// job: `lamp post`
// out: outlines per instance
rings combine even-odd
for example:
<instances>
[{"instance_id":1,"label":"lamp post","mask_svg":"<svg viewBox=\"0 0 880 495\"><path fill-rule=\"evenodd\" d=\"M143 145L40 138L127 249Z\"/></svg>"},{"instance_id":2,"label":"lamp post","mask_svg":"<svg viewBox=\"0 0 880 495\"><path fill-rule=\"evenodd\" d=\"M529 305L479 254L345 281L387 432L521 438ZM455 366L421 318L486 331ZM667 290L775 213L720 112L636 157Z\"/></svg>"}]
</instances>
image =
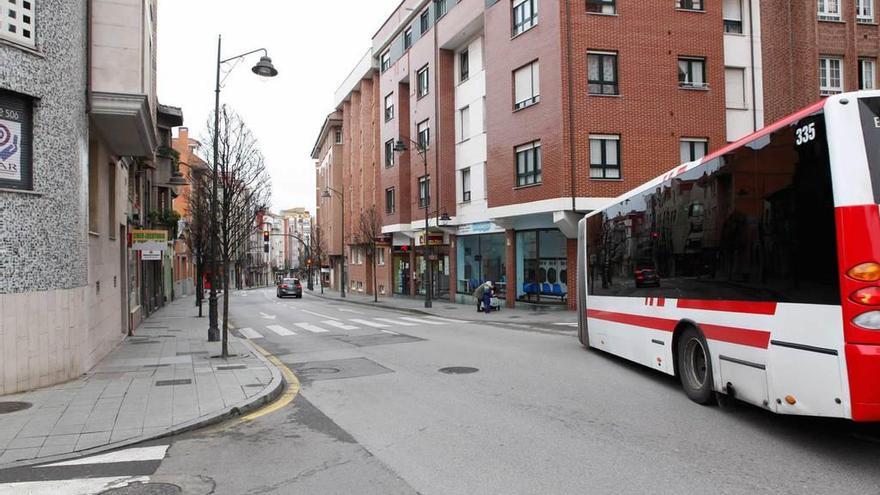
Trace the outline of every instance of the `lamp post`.
<instances>
[{"instance_id":1,"label":"lamp post","mask_svg":"<svg viewBox=\"0 0 880 495\"><path fill-rule=\"evenodd\" d=\"M340 293L342 298L346 297L345 290L346 284L345 273L346 275L345 260L345 250L344 241L345 237L344 232L345 202L344 193L337 190L326 185L321 198L332 198L331 192L339 195L341 202L342 223L341 224L341 282Z\"/></svg>"},{"instance_id":2,"label":"lamp post","mask_svg":"<svg viewBox=\"0 0 880 495\"><path fill-rule=\"evenodd\" d=\"M221 86L221 68L222 64L262 51L263 55L258 63L252 68L252 72L262 77L275 77L279 72L274 68L266 50L262 48L225 59L221 59L221 47L222 37L218 35L215 93L213 152L213 166L211 204L210 208L212 231L210 246L211 268L211 287L209 295L209 318L208 341L215 342L220 340L220 333L218 321L217 277L219 270L218 238L219 234L217 223L219 138L219 106Z\"/></svg>"},{"instance_id":3,"label":"lamp post","mask_svg":"<svg viewBox=\"0 0 880 495\"><path fill-rule=\"evenodd\" d=\"M431 294L433 273L431 269L431 262L429 256L429 219L430 197L430 188L427 182L429 179L427 165L427 149L424 143L418 142L406 137L406 139L415 146L415 151L419 154L422 159L424 168L424 176L426 180L425 187L425 197L424 252L423 257L425 260L426 273L424 285L425 299L424 308L432 308L432 298ZM408 150L407 145L402 139L398 139L394 146L394 151L402 153Z\"/></svg>"}]
</instances>

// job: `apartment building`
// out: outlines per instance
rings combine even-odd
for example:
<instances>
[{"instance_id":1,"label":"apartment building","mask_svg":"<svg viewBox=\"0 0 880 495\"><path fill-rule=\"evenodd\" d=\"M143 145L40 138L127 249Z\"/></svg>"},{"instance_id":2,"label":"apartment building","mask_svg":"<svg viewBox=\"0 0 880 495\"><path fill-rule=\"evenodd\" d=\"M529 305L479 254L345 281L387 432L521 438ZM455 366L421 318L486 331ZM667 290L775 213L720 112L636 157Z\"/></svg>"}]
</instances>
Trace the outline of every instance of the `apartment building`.
<instances>
[{"instance_id":1,"label":"apartment building","mask_svg":"<svg viewBox=\"0 0 880 495\"><path fill-rule=\"evenodd\" d=\"M875 86L878 39L874 0L653 0L639 3L616 0L559 1L555 0L404 0L374 35L371 48L337 90L333 128L342 141L325 147L329 132L323 128L313 156L318 162L318 225L330 229L343 217L347 233L369 205L376 204L383 216L383 236L377 254L377 275L386 295L419 296L429 284L434 297L466 302L478 284L491 279L508 306L523 304L574 306L568 283L574 280L576 223L587 211L681 163L695 160L829 93ZM363 262L358 238L346 236L343 258L350 272L349 286L370 291L371 258ZM345 211L329 216L325 210L340 199L321 193L327 185L345 192ZM327 156L341 153L340 175L327 175Z\"/></svg>"}]
</instances>

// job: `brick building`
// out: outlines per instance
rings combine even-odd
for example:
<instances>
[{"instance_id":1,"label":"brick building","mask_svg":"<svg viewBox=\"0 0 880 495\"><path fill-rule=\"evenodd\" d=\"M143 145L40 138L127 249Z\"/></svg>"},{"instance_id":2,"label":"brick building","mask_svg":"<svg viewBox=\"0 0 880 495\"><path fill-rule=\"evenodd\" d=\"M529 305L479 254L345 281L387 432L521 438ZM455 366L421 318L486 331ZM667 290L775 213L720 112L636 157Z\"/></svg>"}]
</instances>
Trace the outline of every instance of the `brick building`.
<instances>
[{"instance_id":1,"label":"brick building","mask_svg":"<svg viewBox=\"0 0 880 495\"><path fill-rule=\"evenodd\" d=\"M327 233L344 217L346 236L332 234L332 273L340 273L344 245L348 289L371 293L373 256L366 256L356 231L361 218L372 204L381 212L384 236L375 255L381 295L422 295L429 277L433 296L465 303L476 285L491 279L508 304L574 305L567 286L574 276L576 224L583 214L680 163L695 160L829 93L875 87L879 29L874 16L876 0L738 0L564 1L542 0L404 0L374 35L371 48L337 90L335 111L326 121L312 155L318 162L318 225ZM339 194L321 194L328 185L344 195L344 212Z\"/></svg>"}]
</instances>

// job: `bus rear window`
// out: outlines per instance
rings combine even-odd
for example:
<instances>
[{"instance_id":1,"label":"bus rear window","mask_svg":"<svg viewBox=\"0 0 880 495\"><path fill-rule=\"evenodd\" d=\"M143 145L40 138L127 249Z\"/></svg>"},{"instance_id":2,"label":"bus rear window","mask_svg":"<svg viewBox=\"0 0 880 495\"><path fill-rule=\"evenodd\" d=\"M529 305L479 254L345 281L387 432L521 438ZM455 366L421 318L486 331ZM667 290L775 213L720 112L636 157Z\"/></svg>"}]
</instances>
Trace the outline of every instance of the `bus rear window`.
<instances>
[{"instance_id":1,"label":"bus rear window","mask_svg":"<svg viewBox=\"0 0 880 495\"><path fill-rule=\"evenodd\" d=\"M860 112L867 155L875 198L875 203L880 204L880 97L864 98L859 100Z\"/></svg>"},{"instance_id":2,"label":"bus rear window","mask_svg":"<svg viewBox=\"0 0 880 495\"><path fill-rule=\"evenodd\" d=\"M823 114L816 114L754 141L589 217L587 226L589 291L593 295L794 302L800 303L839 304L835 224L828 151ZM637 268L648 265L655 269L656 279L647 280Z\"/></svg>"}]
</instances>

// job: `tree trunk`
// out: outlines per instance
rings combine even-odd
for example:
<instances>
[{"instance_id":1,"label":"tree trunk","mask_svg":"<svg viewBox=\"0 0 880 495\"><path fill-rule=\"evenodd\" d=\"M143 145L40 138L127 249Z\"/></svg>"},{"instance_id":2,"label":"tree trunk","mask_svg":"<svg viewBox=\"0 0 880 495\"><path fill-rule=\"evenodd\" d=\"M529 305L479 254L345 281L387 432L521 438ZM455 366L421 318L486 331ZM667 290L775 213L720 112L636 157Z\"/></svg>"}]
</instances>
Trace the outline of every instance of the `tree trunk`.
<instances>
[{"instance_id":1,"label":"tree trunk","mask_svg":"<svg viewBox=\"0 0 880 495\"><path fill-rule=\"evenodd\" d=\"M203 271L203 262L199 261L196 265L196 273L197 277L196 286L196 304L198 307L198 317L203 317L202 311L202 305L204 296L203 279L204 274Z\"/></svg>"},{"instance_id":2,"label":"tree trunk","mask_svg":"<svg viewBox=\"0 0 880 495\"><path fill-rule=\"evenodd\" d=\"M221 355L224 359L229 356L228 347L228 326L229 304L229 277L228 270L224 269L222 270L223 286L223 306L222 329L222 350Z\"/></svg>"},{"instance_id":3,"label":"tree trunk","mask_svg":"<svg viewBox=\"0 0 880 495\"><path fill-rule=\"evenodd\" d=\"M378 268L376 252L374 247L373 254L373 268L372 272L373 278L373 282L374 302L378 302L378 297L377 274L377 270Z\"/></svg>"}]
</instances>

